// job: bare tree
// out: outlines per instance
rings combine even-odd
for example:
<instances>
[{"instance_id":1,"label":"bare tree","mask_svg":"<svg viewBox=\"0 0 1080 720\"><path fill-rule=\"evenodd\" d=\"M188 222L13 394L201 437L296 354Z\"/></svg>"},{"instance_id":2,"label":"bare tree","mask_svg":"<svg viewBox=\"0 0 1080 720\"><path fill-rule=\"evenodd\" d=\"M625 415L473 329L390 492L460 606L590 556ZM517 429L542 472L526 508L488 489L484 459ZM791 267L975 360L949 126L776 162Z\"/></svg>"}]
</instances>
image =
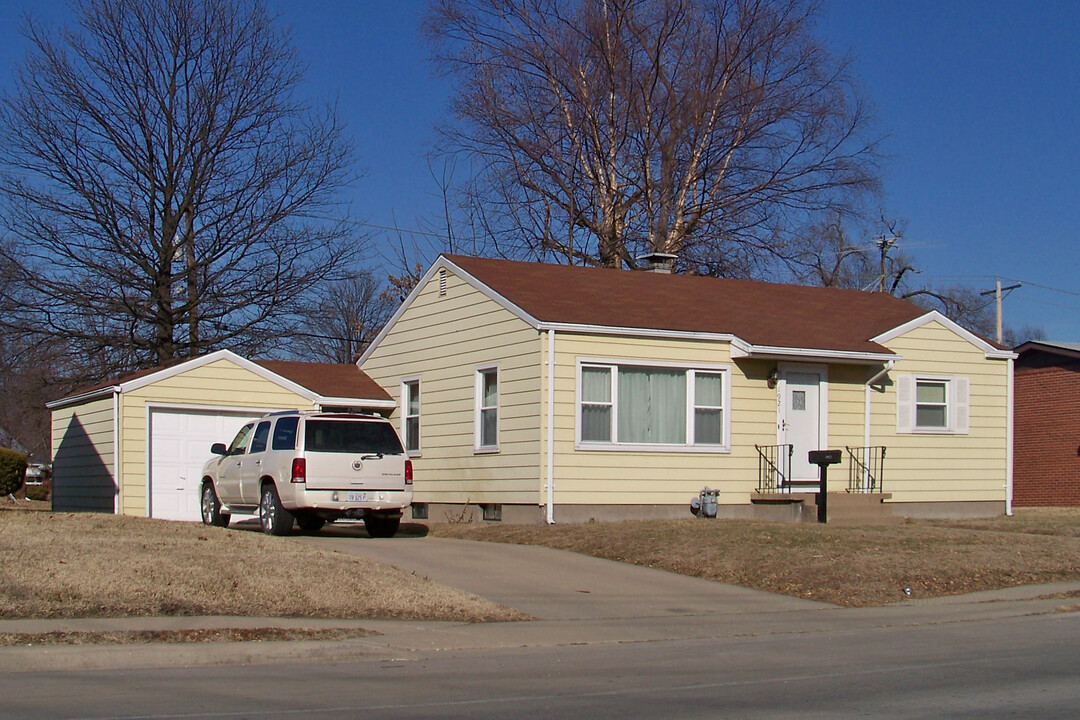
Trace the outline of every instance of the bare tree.
<instances>
[{"instance_id":1,"label":"bare tree","mask_svg":"<svg viewBox=\"0 0 1080 720\"><path fill-rule=\"evenodd\" d=\"M444 128L451 147L470 153L479 168L472 189L503 252L565 262L635 267L638 254L660 252L679 254L681 269L716 275L754 275L793 255L791 230L819 211L846 206L852 196L877 187L874 143L864 139L868 114L848 77L846 64L833 59L812 37L812 5L797 0L435 0L424 25L438 64L458 82L452 107L460 123Z\"/></svg>"},{"instance_id":2,"label":"bare tree","mask_svg":"<svg viewBox=\"0 0 1080 720\"><path fill-rule=\"evenodd\" d=\"M309 287L340 274L360 250L341 223L316 219L333 212L338 191L352 179L352 151L333 107L316 109L295 96L304 71L287 32L276 26L261 0L75 0L76 26L55 33L29 20L23 32L33 48L16 72L15 87L0 103L0 193L3 221L17 243L2 255L20 286L33 291L33 302L2 318L7 327L31 327L75 343L85 352L106 354L117 368L159 363L226 345L243 350L256 349L274 334L276 320L293 311Z\"/></svg>"},{"instance_id":3,"label":"bare tree","mask_svg":"<svg viewBox=\"0 0 1080 720\"><path fill-rule=\"evenodd\" d=\"M355 363L392 315L398 304L389 298L370 271L363 271L347 278L328 284L314 307L306 314L307 330L299 332L307 355L326 362Z\"/></svg>"},{"instance_id":4,"label":"bare tree","mask_svg":"<svg viewBox=\"0 0 1080 720\"><path fill-rule=\"evenodd\" d=\"M852 233L852 218L837 214L828 221L815 226L808 232L803 252L795 258L796 276L801 283L824 286L887 292L931 310L936 310L968 329L990 339L996 334L996 319L993 300L970 288L962 285L936 287L917 282L922 271L913 256L898 245L905 231L897 220L880 219L885 232L872 239L859 239L868 229L856 227ZM1043 329L1031 326L1017 328L1006 327L1004 340L1006 345L1017 345L1026 340L1044 337Z\"/></svg>"}]
</instances>

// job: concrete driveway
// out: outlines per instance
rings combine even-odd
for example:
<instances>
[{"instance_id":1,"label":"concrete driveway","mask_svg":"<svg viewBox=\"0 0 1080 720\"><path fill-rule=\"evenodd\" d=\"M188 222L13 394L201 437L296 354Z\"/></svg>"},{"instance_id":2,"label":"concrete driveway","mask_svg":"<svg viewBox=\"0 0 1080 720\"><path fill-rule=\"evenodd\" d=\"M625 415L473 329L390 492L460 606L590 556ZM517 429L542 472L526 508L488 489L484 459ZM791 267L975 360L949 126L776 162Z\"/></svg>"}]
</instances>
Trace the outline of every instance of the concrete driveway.
<instances>
[{"instance_id":1,"label":"concrete driveway","mask_svg":"<svg viewBox=\"0 0 1080 720\"><path fill-rule=\"evenodd\" d=\"M827 604L783 596L666 572L547 548L416 536L403 534L391 539L370 539L352 527L330 527L318 535L303 538L304 542L346 553L367 557L463 590L545 620L605 620L786 612L834 607Z\"/></svg>"}]
</instances>

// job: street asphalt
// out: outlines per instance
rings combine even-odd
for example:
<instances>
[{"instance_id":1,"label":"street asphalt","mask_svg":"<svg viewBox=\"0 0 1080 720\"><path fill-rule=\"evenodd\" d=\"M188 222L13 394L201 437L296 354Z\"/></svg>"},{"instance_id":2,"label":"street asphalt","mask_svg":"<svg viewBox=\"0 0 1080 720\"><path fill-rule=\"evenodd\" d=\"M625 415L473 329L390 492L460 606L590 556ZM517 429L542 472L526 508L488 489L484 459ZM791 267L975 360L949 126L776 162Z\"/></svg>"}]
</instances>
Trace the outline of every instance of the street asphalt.
<instances>
[{"instance_id":1,"label":"street asphalt","mask_svg":"<svg viewBox=\"0 0 1080 720\"><path fill-rule=\"evenodd\" d=\"M0 620L0 633L34 634L54 631L169 630L214 628L329 627L365 628L379 634L344 641L232 642L163 644L13 646L0 648L0 672L15 672L284 663L298 661L399 660L453 651L662 641L839 631L865 628L910 627L1056 612L1076 602L1060 598L1061 593L1080 590L1080 583L1027 586L947 598L902 600L881 608L846 608L687 577L661 571L544 548L403 535L392 539L374 540L330 529L318 536L297 537L297 541L377 560L522 611L535 619L528 621L477 624L437 622L230 617L140 617L40 620Z\"/></svg>"}]
</instances>

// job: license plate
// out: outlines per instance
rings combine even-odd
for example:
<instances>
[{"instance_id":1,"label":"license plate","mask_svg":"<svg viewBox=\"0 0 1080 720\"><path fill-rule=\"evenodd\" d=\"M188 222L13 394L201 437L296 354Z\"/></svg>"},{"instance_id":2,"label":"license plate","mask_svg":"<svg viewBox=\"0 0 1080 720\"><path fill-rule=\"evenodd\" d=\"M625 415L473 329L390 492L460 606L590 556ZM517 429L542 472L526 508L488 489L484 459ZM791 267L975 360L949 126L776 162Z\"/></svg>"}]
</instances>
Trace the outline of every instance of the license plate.
<instances>
[{"instance_id":1,"label":"license plate","mask_svg":"<svg viewBox=\"0 0 1080 720\"><path fill-rule=\"evenodd\" d=\"M349 492L347 498L347 502L366 502L368 498L367 492Z\"/></svg>"}]
</instances>

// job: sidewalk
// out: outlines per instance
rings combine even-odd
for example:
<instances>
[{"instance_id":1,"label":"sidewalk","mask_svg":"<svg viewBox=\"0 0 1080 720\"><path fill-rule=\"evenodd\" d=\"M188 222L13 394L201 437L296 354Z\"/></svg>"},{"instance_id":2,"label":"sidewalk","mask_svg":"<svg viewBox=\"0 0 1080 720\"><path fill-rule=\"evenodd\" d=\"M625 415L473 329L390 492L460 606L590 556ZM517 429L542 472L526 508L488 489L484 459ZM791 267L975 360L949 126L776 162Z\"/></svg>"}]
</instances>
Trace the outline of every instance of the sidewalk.
<instances>
[{"instance_id":1,"label":"sidewalk","mask_svg":"<svg viewBox=\"0 0 1080 720\"><path fill-rule=\"evenodd\" d=\"M0 672L102 669L357 660L408 660L450 651L460 652L507 647L545 647L573 644L618 643L820 632L900 625L936 624L1052 612L1077 601L1039 598L1080 589L1080 582L1021 587L957 597L906 601L879 608L843 608L545 548L414 537L358 542L329 533L300 541L369 557L510 606L538 619L525 622L477 624L408 621L225 617L141 617L41 620L0 620L0 633L97 632L116 630L177 630L219 628L365 628L379 635L343 641L236 642L63 646L21 646L0 648Z\"/></svg>"}]
</instances>

